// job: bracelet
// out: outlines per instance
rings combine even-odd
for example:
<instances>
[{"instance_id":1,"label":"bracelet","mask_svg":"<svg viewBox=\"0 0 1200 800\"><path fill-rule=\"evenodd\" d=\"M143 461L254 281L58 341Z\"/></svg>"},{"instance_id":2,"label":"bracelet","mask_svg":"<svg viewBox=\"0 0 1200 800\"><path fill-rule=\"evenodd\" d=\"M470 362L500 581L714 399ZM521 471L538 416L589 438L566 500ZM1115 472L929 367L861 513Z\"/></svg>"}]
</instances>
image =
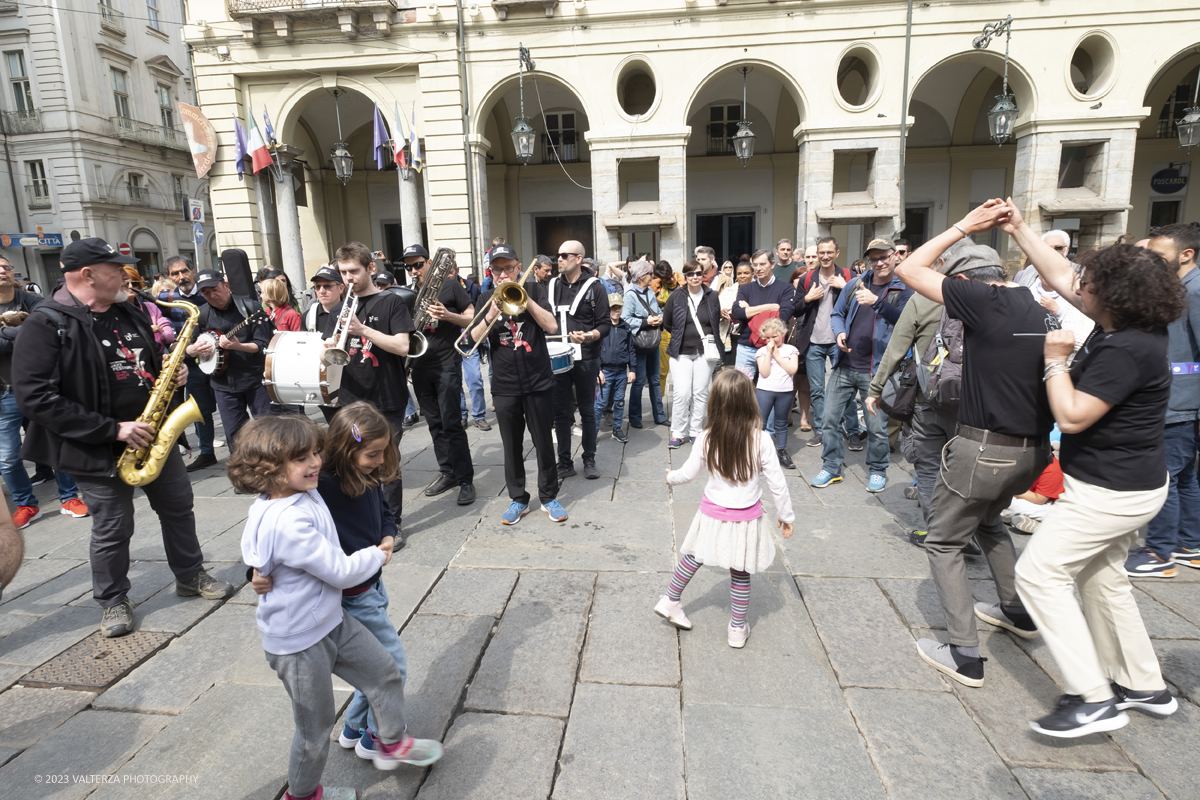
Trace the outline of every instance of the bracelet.
<instances>
[{"instance_id":1,"label":"bracelet","mask_svg":"<svg viewBox=\"0 0 1200 800\"><path fill-rule=\"evenodd\" d=\"M1065 360L1056 360L1058 359L1046 362L1044 370L1047 371L1056 366L1068 366L1067 361Z\"/></svg>"},{"instance_id":2,"label":"bracelet","mask_svg":"<svg viewBox=\"0 0 1200 800\"><path fill-rule=\"evenodd\" d=\"M954 223L952 226L960 232L965 239L970 235L957 223Z\"/></svg>"},{"instance_id":3,"label":"bracelet","mask_svg":"<svg viewBox=\"0 0 1200 800\"><path fill-rule=\"evenodd\" d=\"M1060 367L1054 367L1044 373L1043 380L1044 382L1058 375L1069 375L1070 369L1064 365Z\"/></svg>"}]
</instances>

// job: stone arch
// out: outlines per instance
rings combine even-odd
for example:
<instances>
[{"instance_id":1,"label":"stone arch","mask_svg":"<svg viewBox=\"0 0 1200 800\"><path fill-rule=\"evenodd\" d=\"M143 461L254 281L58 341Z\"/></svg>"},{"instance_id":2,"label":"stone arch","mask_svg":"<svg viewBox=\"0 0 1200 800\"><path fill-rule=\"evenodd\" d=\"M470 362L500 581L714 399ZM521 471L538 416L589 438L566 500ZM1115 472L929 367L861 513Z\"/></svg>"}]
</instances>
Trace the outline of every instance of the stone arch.
<instances>
[{"instance_id":1,"label":"stone arch","mask_svg":"<svg viewBox=\"0 0 1200 800\"><path fill-rule=\"evenodd\" d=\"M754 70L769 75L779 82L791 98L798 112L800 121L804 120L807 101L803 90L790 74L769 61L751 58L732 58L715 67L694 84L687 95L688 99L682 110L682 124L686 125L693 113L696 102L700 95L711 82L726 73L732 71L741 66L750 66Z\"/></svg>"},{"instance_id":2,"label":"stone arch","mask_svg":"<svg viewBox=\"0 0 1200 800\"><path fill-rule=\"evenodd\" d=\"M1162 109L1176 88L1200 63L1200 40L1188 47L1178 50L1161 61L1159 66L1149 78L1143 96L1143 105L1151 109L1151 113L1143 120L1138 138L1153 138L1156 134L1156 130Z\"/></svg>"},{"instance_id":3,"label":"stone arch","mask_svg":"<svg viewBox=\"0 0 1200 800\"><path fill-rule=\"evenodd\" d=\"M909 94L910 107L914 97L924 81L942 68L954 62L970 64L985 68L1001 76L1004 71L1004 54L990 51L970 49L944 56L911 79ZM1015 95L1020 114L1016 121L1017 126L1030 119L1036 114L1039 101L1035 83L1026 69L1019 63L1010 57L1008 74L1010 91ZM953 120L946 120L953 134L958 113Z\"/></svg>"},{"instance_id":4,"label":"stone arch","mask_svg":"<svg viewBox=\"0 0 1200 800\"><path fill-rule=\"evenodd\" d=\"M373 104L378 104L389 130L392 124L390 109L395 98L381 85L374 81L364 81L352 76L336 74L331 76L316 78L302 83L289 86L278 110L280 141L290 141L296 126L308 107L318 94L327 94L336 89L354 92L365 97ZM352 125L352 131L361 125ZM343 131L347 127L343 118Z\"/></svg>"},{"instance_id":5,"label":"stone arch","mask_svg":"<svg viewBox=\"0 0 1200 800\"><path fill-rule=\"evenodd\" d=\"M512 72L492 85L475 104L475 108L469 116L469 137L485 136L485 130L497 104L520 83L520 75L516 72ZM593 108L571 82L556 73L541 68L525 74L526 90L526 114L532 117L536 115L537 107L536 91L529 82L536 79L548 80L569 93L576 99L590 126L595 118ZM498 142L490 142L495 147Z\"/></svg>"}]
</instances>

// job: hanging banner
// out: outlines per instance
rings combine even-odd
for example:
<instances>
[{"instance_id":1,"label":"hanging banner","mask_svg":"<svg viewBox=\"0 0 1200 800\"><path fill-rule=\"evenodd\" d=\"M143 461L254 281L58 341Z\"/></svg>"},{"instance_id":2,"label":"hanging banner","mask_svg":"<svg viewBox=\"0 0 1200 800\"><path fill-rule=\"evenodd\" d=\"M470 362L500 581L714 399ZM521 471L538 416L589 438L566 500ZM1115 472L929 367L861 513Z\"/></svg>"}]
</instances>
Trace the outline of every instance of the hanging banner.
<instances>
[{"instance_id":1,"label":"hanging banner","mask_svg":"<svg viewBox=\"0 0 1200 800\"><path fill-rule=\"evenodd\" d=\"M203 178L209 171L215 162L217 153L217 133L214 127L199 108L180 102L178 106L185 133L198 178Z\"/></svg>"}]
</instances>

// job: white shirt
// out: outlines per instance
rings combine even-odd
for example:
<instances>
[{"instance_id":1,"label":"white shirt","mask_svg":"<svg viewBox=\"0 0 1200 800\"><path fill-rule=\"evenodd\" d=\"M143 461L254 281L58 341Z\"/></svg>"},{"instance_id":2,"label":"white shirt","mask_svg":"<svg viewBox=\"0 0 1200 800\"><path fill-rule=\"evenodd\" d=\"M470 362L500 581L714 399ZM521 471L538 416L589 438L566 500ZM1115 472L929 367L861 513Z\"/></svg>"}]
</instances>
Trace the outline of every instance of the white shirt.
<instances>
[{"instance_id":1,"label":"white shirt","mask_svg":"<svg viewBox=\"0 0 1200 800\"><path fill-rule=\"evenodd\" d=\"M726 508L740 509L749 507L760 501L762 495L759 477L764 476L772 493L778 519L786 523L794 523L795 517L784 474L779 462L774 441L768 433L759 430L758 465L757 474L747 483L731 483L716 473L710 472L704 493L711 502ZM689 457L682 467L669 473L667 480L671 486L690 482L698 476L702 468L708 469L704 455L707 437L706 429L700 433L692 447Z\"/></svg>"},{"instance_id":2,"label":"white shirt","mask_svg":"<svg viewBox=\"0 0 1200 800\"><path fill-rule=\"evenodd\" d=\"M772 358L769 376L765 376L760 372L757 382L757 388L765 391L789 393L794 392L794 376L786 372L776 359ZM797 348L789 344L784 343L776 349L781 357L799 356L799 352ZM764 353L764 349L760 348L758 353Z\"/></svg>"}]
</instances>

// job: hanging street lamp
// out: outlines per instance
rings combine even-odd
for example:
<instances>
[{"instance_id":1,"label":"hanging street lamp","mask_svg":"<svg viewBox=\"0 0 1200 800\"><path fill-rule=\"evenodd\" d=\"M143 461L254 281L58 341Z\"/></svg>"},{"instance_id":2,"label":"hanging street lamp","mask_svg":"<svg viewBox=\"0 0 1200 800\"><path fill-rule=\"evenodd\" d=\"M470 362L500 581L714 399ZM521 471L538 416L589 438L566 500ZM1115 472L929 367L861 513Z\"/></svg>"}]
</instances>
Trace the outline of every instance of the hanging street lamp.
<instances>
[{"instance_id":1,"label":"hanging street lamp","mask_svg":"<svg viewBox=\"0 0 1200 800\"><path fill-rule=\"evenodd\" d=\"M353 159L344 141L335 142L331 155L331 160L333 164L336 176L340 179L343 185L347 184L353 175ZM340 121L340 109L338 103L339 91L334 88L333 93L335 101L335 113L337 117L338 135L340 141L343 137Z\"/></svg>"},{"instance_id":2,"label":"hanging street lamp","mask_svg":"<svg viewBox=\"0 0 1200 800\"><path fill-rule=\"evenodd\" d=\"M1185 112L1185 116L1177 122L1177 132L1180 144L1188 153L1194 147L1200 145L1200 105L1197 101L1200 94L1200 72L1198 72L1191 105Z\"/></svg>"},{"instance_id":3,"label":"hanging street lamp","mask_svg":"<svg viewBox=\"0 0 1200 800\"><path fill-rule=\"evenodd\" d=\"M1002 95L996 97L997 102L988 114L989 129L992 140L999 145L1004 144L1012 135L1015 120L1020 112L1014 95L1009 92L1008 83L1009 48L1013 18L1010 14L1005 20L985 25L982 32L973 42L973 47L977 49L986 49L994 37L1004 32L1006 37Z\"/></svg>"},{"instance_id":4,"label":"hanging street lamp","mask_svg":"<svg viewBox=\"0 0 1200 800\"><path fill-rule=\"evenodd\" d=\"M533 72L534 64L530 57L529 50L522 45L519 45L519 75L520 115L514 120L515 126L511 133L518 162L522 165L527 165L533 156L536 137L536 132L530 124L530 119L524 115L523 90L523 73L526 68Z\"/></svg>"},{"instance_id":5,"label":"hanging street lamp","mask_svg":"<svg viewBox=\"0 0 1200 800\"><path fill-rule=\"evenodd\" d=\"M756 136L750 130L751 123L747 119L748 115L746 101L746 86L747 74L752 69L748 66L743 66L739 70L743 75L743 91L742 118L738 123L738 130L731 140L735 156L745 169L753 156Z\"/></svg>"}]
</instances>

